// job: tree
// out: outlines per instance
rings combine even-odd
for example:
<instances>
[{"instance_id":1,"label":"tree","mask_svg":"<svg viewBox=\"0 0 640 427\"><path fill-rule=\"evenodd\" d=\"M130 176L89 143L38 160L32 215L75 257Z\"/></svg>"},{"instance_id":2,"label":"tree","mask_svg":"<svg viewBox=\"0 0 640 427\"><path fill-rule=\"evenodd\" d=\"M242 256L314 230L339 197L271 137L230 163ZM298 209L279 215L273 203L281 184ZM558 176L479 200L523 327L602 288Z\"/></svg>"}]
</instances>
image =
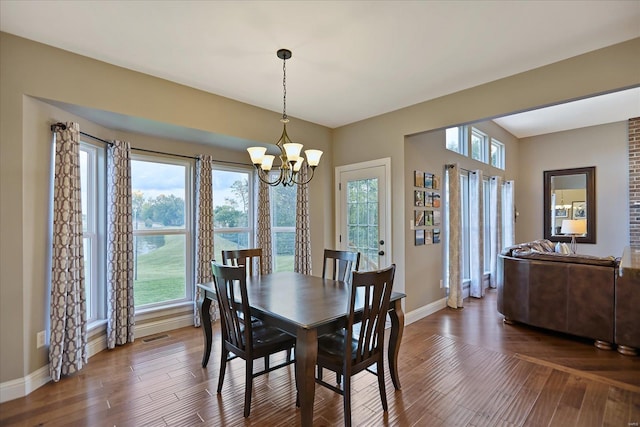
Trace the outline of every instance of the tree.
<instances>
[{"instance_id":1,"label":"tree","mask_svg":"<svg viewBox=\"0 0 640 427\"><path fill-rule=\"evenodd\" d=\"M239 226L241 218L246 217L243 213L239 211L232 206L227 204L228 205L221 205L216 207L214 211L214 227L228 228L235 227Z\"/></svg>"},{"instance_id":2,"label":"tree","mask_svg":"<svg viewBox=\"0 0 640 427\"><path fill-rule=\"evenodd\" d=\"M149 201L148 205L143 208L143 218L147 219L149 218L153 220L153 222L159 223L165 226L184 226L184 200L174 195L159 195L159 196Z\"/></svg>"}]
</instances>

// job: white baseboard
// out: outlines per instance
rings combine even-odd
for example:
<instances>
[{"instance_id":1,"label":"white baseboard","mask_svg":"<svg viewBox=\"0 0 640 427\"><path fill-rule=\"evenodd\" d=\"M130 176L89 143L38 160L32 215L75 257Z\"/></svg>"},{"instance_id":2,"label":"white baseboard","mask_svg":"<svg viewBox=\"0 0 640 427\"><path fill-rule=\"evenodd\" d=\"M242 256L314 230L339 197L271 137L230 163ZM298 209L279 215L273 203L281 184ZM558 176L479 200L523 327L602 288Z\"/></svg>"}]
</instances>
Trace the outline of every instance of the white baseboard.
<instances>
[{"instance_id":1,"label":"white baseboard","mask_svg":"<svg viewBox=\"0 0 640 427\"><path fill-rule=\"evenodd\" d=\"M0 403L2 403L26 396L51 380L49 373L49 366L45 365L25 377L0 383ZM144 323L135 327L135 338L139 338L164 332L188 326L193 326L194 322L192 313L185 313L184 315ZM107 348L106 336L102 334L88 343L88 357L91 357Z\"/></svg>"},{"instance_id":2,"label":"white baseboard","mask_svg":"<svg viewBox=\"0 0 640 427\"><path fill-rule=\"evenodd\" d=\"M431 303L409 312L405 316L405 325L410 324L430 315L446 307L446 298L442 298Z\"/></svg>"},{"instance_id":3,"label":"white baseboard","mask_svg":"<svg viewBox=\"0 0 640 427\"><path fill-rule=\"evenodd\" d=\"M46 365L33 372L25 377L1 383L0 386L0 403L2 403L22 397L26 396L51 380L49 373L49 366Z\"/></svg>"}]
</instances>

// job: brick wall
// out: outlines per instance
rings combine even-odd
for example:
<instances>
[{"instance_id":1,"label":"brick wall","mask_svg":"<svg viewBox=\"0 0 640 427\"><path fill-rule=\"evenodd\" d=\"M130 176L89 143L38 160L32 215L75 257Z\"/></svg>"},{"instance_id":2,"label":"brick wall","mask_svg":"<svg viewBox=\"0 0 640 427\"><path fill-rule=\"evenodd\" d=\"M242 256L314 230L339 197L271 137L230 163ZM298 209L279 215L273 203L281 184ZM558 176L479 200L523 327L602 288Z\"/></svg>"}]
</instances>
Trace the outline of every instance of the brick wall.
<instances>
[{"instance_id":1,"label":"brick wall","mask_svg":"<svg viewBox=\"0 0 640 427\"><path fill-rule=\"evenodd\" d=\"M629 215L630 221L629 227L630 231L630 244L633 246L640 246L640 117L636 117L628 120L628 143L629 175L629 201L630 211Z\"/></svg>"}]
</instances>

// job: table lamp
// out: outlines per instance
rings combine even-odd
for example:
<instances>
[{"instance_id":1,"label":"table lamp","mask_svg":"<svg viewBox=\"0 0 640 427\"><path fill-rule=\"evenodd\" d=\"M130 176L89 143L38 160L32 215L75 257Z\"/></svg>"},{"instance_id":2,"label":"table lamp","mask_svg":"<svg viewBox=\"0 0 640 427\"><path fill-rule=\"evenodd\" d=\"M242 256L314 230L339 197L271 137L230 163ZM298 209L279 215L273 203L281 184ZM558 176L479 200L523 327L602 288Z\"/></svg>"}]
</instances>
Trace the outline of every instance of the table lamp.
<instances>
[{"instance_id":1,"label":"table lamp","mask_svg":"<svg viewBox=\"0 0 640 427\"><path fill-rule=\"evenodd\" d=\"M561 233L567 235L571 235L571 252L575 255L577 250L576 237L578 235L584 235L586 232L586 220L562 220Z\"/></svg>"}]
</instances>

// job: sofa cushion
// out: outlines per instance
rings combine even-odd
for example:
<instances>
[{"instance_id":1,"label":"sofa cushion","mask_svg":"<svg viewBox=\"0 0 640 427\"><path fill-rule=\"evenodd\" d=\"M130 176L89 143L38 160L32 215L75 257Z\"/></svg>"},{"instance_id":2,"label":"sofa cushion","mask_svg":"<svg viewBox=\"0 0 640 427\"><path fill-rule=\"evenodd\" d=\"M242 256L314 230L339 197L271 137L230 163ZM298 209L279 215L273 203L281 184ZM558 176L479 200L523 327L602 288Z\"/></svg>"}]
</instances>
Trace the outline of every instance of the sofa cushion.
<instances>
[{"instance_id":1,"label":"sofa cushion","mask_svg":"<svg viewBox=\"0 0 640 427\"><path fill-rule=\"evenodd\" d=\"M555 252L538 251L534 249L530 250L520 250L516 249L512 251L512 256L522 258L546 261L561 262L567 262L579 264L606 266L617 267L617 260L614 256L602 257L579 254L566 254Z\"/></svg>"}]
</instances>

